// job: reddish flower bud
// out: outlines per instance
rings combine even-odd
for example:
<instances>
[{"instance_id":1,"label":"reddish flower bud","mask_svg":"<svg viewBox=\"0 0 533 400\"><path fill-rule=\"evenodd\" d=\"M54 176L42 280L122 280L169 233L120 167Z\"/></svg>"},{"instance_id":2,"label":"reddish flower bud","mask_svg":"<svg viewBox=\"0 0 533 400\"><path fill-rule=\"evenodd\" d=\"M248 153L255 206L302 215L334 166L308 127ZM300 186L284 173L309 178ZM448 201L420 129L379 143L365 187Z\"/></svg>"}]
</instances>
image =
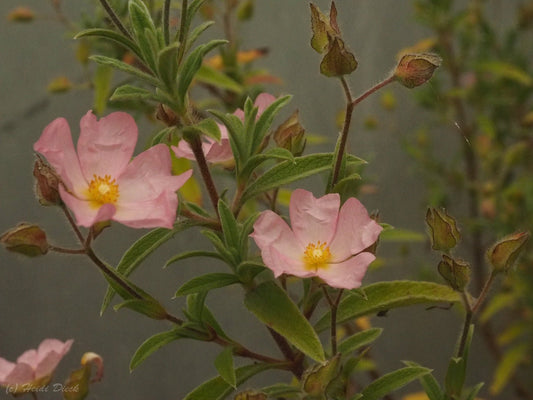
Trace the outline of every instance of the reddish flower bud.
<instances>
[{"instance_id":1,"label":"reddish flower bud","mask_svg":"<svg viewBox=\"0 0 533 400\"><path fill-rule=\"evenodd\" d=\"M494 272L507 272L513 266L525 247L526 244L530 236L530 232L517 232L507 236L495 243L489 250L487 254L489 262L490 262L493 268Z\"/></svg>"},{"instance_id":2,"label":"reddish flower bud","mask_svg":"<svg viewBox=\"0 0 533 400\"><path fill-rule=\"evenodd\" d=\"M274 140L279 147L289 150L294 156L300 156L303 152L307 140L304 138L305 130L300 123L298 110L296 110L288 119L279 126L273 136Z\"/></svg>"},{"instance_id":3,"label":"reddish flower bud","mask_svg":"<svg viewBox=\"0 0 533 400\"><path fill-rule=\"evenodd\" d=\"M460 234L455 219L449 215L444 210L440 210L433 208L428 208L426 215L426 222L430 230L430 236L433 250L447 252L456 246L460 239Z\"/></svg>"},{"instance_id":4,"label":"reddish flower bud","mask_svg":"<svg viewBox=\"0 0 533 400\"><path fill-rule=\"evenodd\" d=\"M440 66L442 60L438 55L430 53L421 53L417 54L407 54L403 56L394 71L395 78L403 85L408 88L413 88L421 85L428 81L432 76L436 68Z\"/></svg>"},{"instance_id":5,"label":"reddish flower bud","mask_svg":"<svg viewBox=\"0 0 533 400\"><path fill-rule=\"evenodd\" d=\"M63 204L58 189L59 185L61 181L54 169L39 156L38 155L34 165L33 174L36 180L36 191L38 199L41 205L47 206Z\"/></svg>"},{"instance_id":6,"label":"reddish flower bud","mask_svg":"<svg viewBox=\"0 0 533 400\"><path fill-rule=\"evenodd\" d=\"M15 227L4 233L0 238L0 243L4 244L7 250L26 255L32 257L47 254L49 247L45 233L39 226L26 223L20 223Z\"/></svg>"},{"instance_id":7,"label":"reddish flower bud","mask_svg":"<svg viewBox=\"0 0 533 400\"><path fill-rule=\"evenodd\" d=\"M35 19L35 15L33 11L29 7L25 7L22 6L14 8L7 16L7 19L12 22L21 22L25 23L33 21Z\"/></svg>"},{"instance_id":8,"label":"reddish flower bud","mask_svg":"<svg viewBox=\"0 0 533 400\"><path fill-rule=\"evenodd\" d=\"M443 254L443 259L438 265L438 272L453 289L457 291L463 291L469 282L471 273L471 268L469 263L461 259L454 259Z\"/></svg>"}]
</instances>

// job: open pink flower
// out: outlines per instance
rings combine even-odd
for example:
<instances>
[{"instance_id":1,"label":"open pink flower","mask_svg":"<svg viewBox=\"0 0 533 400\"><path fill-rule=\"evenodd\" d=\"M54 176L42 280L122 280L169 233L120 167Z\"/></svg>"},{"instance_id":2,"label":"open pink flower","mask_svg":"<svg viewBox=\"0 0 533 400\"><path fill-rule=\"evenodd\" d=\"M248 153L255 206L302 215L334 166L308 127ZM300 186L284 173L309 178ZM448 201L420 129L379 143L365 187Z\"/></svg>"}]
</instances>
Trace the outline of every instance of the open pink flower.
<instances>
[{"instance_id":1,"label":"open pink flower","mask_svg":"<svg viewBox=\"0 0 533 400\"><path fill-rule=\"evenodd\" d=\"M50 382L52 375L60 361L69 350L74 340L68 340L64 343L56 339L46 339L42 341L37 350L34 349L28 350L18 357L17 362L12 363L0 357L0 385L6 387L9 393L18 394L37 390L45 386Z\"/></svg>"},{"instance_id":2,"label":"open pink flower","mask_svg":"<svg viewBox=\"0 0 533 400\"><path fill-rule=\"evenodd\" d=\"M166 145L160 144L150 148L131 160L138 135L137 127L132 117L126 113L116 112L98 120L90 111L81 119L80 126L81 130L77 145L76 153L67 121L63 118L56 119L45 128L40 138L34 145L34 150L42 154L56 171L63 181L59 188L61 198L74 213L78 224L90 228L94 223L111 219L133 228L172 227L175 220L178 200L175 192L181 187L192 174L190 170L178 176L171 176L171 160L169 151Z\"/></svg>"},{"instance_id":3,"label":"open pink flower","mask_svg":"<svg viewBox=\"0 0 533 400\"><path fill-rule=\"evenodd\" d=\"M291 196L289 212L292 230L280 216L271 211L264 211L254 224L254 231L251 235L260 249L264 264L273 271L276 277L284 273L301 277L317 276L333 287L350 289L359 287L369 265L375 258L374 254L363 251L376 241L383 227L370 218L364 206L355 198L348 199L340 209L340 196L336 194L329 194L317 199L308 190L296 189Z\"/></svg>"},{"instance_id":4,"label":"open pink flower","mask_svg":"<svg viewBox=\"0 0 533 400\"><path fill-rule=\"evenodd\" d=\"M212 163L222 163L227 162L233 159L233 154L231 148L228 131L224 125L217 123L221 133L220 141L217 141L209 137L205 137L202 147L206 160ZM262 93L257 96L253 106L258 107L257 117L259 117L270 104L275 101L275 97L267 93ZM172 146L174 153L179 157L195 160L195 157L190 146L185 140L181 140L178 144L178 146ZM233 113L242 120L244 120L244 114L243 110L239 109Z\"/></svg>"}]
</instances>

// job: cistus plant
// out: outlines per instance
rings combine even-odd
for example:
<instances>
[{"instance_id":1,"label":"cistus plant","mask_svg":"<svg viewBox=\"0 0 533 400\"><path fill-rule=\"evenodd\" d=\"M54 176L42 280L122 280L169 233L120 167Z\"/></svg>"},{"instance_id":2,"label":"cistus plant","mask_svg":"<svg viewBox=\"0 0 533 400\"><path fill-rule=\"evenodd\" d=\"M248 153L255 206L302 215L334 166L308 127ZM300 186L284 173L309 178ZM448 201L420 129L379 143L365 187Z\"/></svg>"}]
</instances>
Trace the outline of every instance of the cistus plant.
<instances>
[{"instance_id":1,"label":"cistus plant","mask_svg":"<svg viewBox=\"0 0 533 400\"><path fill-rule=\"evenodd\" d=\"M71 227L79 246L72 248L55 244L39 226L28 223L9 229L0 239L8 250L35 257L53 252L89 257L109 284L100 312L106 312L117 296L121 298L113 309L127 308L161 323L161 329L134 350L129 369L138 368L154 351L169 351L168 343L187 339L218 346L220 351L213 361L219 375L206 380L186 395L185 400L238 399L391 399L392 392L417 379L430 400L474 399L483 385L467 386L468 358L475 322L498 275L510 272L524 250L530 234L525 231L504 237L486 249L492 270L478 297L469 292L472 263L454 254L462 236L477 238L475 232L460 234L457 221L441 209L429 208L426 219L434 250L443 253L438 269L445 284L421 281L385 281L368 284L366 271L379 254L379 243L393 228L383 222L356 198L364 160L347 152L353 114L358 104L385 86L397 83L411 90L428 83L441 65L441 55L429 52L404 54L385 79L354 97L349 81L360 64L341 31L335 2L327 14L311 3L311 47L319 54L321 74L338 82L346 105L340 133L331 153L307 153L305 133L296 111L276 128L274 121L281 109L288 106L292 96L273 96L262 89L244 65L259 53L240 52L231 18L249 19L255 2L249 0L113 1L99 0L100 23L76 33L75 38L96 51L86 60L96 64L97 115L110 106L125 110L140 110L162 125L145 150L132 158L138 130L132 116L120 110L98 118L90 111L82 117L76 151L66 120L58 118L47 126L33 148L38 154L34 170L40 204L60 208ZM369 346L377 346L382 329L369 326L361 318L416 304L432 307L452 304L462 308L464 317L444 381L440 384L429 368L406 360L403 367L381 375L371 361ZM185 306L182 310L167 306L137 283L131 274L165 243L195 228L212 244L209 249L193 247L170 258L166 266L199 256L213 259L220 270L177 283L176 297L185 297ZM244 306L266 329L275 348L267 351L243 344L240 338L229 334L209 307L209 293L223 290L229 286L240 286ZM113 229L112 220L132 228L153 228L126 251L116 266L107 264L93 246ZM69 380L72 390L62 392L65 399L83 399L87 394L91 363L98 367L97 377L101 378L102 359L89 352ZM247 380L270 369L285 372L286 379L250 389ZM225 38L201 42L202 35L213 23L199 22L200 16L223 21ZM201 183L208 200L205 205L182 189L191 179ZM303 188L303 178L324 174L321 194ZM105 83L110 70L125 78L115 88ZM232 180L216 180L214 172L223 170ZM2 363L0 373L9 376L11 364ZM38 399L41 392L31 389L23 393ZM293 191L288 202L281 195L281 189ZM210 95L196 91L202 85ZM3 377L1 384L9 384L13 380ZM363 379L365 369L371 380ZM61 2L52 2L59 11Z\"/></svg>"}]
</instances>

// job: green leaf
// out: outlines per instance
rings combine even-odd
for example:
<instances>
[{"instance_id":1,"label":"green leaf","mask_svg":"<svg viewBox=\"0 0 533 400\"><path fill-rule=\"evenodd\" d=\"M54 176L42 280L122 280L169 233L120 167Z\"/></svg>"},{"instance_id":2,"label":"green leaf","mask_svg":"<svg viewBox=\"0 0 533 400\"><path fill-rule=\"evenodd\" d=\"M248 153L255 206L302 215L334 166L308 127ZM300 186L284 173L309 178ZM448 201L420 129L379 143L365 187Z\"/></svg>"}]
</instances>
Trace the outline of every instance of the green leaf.
<instances>
[{"instance_id":1,"label":"green leaf","mask_svg":"<svg viewBox=\"0 0 533 400\"><path fill-rule=\"evenodd\" d=\"M284 397L282 398L290 397L294 397L301 394L300 388L295 386L281 383L259 389L260 391L266 394L271 398L275 398Z\"/></svg>"},{"instance_id":2,"label":"green leaf","mask_svg":"<svg viewBox=\"0 0 533 400\"><path fill-rule=\"evenodd\" d=\"M469 393L465 398L465 400L475 400L477 395L480 390L484 385L484 382L481 382L472 388ZM432 400L434 399L429 399Z\"/></svg>"},{"instance_id":3,"label":"green leaf","mask_svg":"<svg viewBox=\"0 0 533 400\"><path fill-rule=\"evenodd\" d=\"M192 279L181 286L176 293L175 297L201 292L208 291L213 289L220 288L241 282L238 277L232 274L224 273L211 273L199 276Z\"/></svg>"},{"instance_id":4,"label":"green leaf","mask_svg":"<svg viewBox=\"0 0 533 400\"><path fill-rule=\"evenodd\" d=\"M237 262L234 254L228 249L220 238L214 231L204 230L200 232L209 239L216 249L220 255L223 260L229 265L233 267Z\"/></svg>"},{"instance_id":5,"label":"green leaf","mask_svg":"<svg viewBox=\"0 0 533 400\"><path fill-rule=\"evenodd\" d=\"M419 232L404 229L392 228L390 229L385 229L381 232L380 237L380 241L395 242L423 242L426 240L426 236Z\"/></svg>"},{"instance_id":6,"label":"green leaf","mask_svg":"<svg viewBox=\"0 0 533 400\"><path fill-rule=\"evenodd\" d=\"M178 43L174 43L164 48L158 53L157 62L157 68L158 74L161 79L165 84L168 91L171 92L175 89L178 70L178 64L177 59L179 47Z\"/></svg>"},{"instance_id":7,"label":"green leaf","mask_svg":"<svg viewBox=\"0 0 533 400\"><path fill-rule=\"evenodd\" d=\"M141 262L164 243L174 236L175 233L185 228L185 225L178 225L173 229L157 228L142 237L138 240L126 251L116 267L117 272L127 277L139 266ZM105 311L114 297L115 291L113 288L109 287L104 298L101 308L101 315Z\"/></svg>"},{"instance_id":8,"label":"green leaf","mask_svg":"<svg viewBox=\"0 0 533 400\"><path fill-rule=\"evenodd\" d=\"M235 160L237 170L240 171L240 164L244 158L246 154L245 150L244 137L244 129L243 122L236 115L224 113L216 110L209 110L209 112L220 120L227 128L230 139L230 143Z\"/></svg>"},{"instance_id":9,"label":"green leaf","mask_svg":"<svg viewBox=\"0 0 533 400\"><path fill-rule=\"evenodd\" d=\"M432 370L422 367L405 367L387 374L386 374L375 380L370 384L361 392L362 396L361 399L366 400L379 400L387 394L404 386L412 381L430 373Z\"/></svg>"},{"instance_id":10,"label":"green leaf","mask_svg":"<svg viewBox=\"0 0 533 400\"><path fill-rule=\"evenodd\" d=\"M103 38L111 40L120 44L127 49L131 50L139 59L142 59L142 54L139 47L131 40L125 36L112 30L99 28L93 28L91 29L87 29L80 32L74 36L74 39L77 39L85 37L96 37Z\"/></svg>"},{"instance_id":11,"label":"green leaf","mask_svg":"<svg viewBox=\"0 0 533 400\"><path fill-rule=\"evenodd\" d=\"M444 400L444 394L441 389L439 384L433 375L431 373L420 377L419 380L426 394L430 400ZM419 364L411 361L404 361L404 364L410 367L421 367Z\"/></svg>"},{"instance_id":12,"label":"green leaf","mask_svg":"<svg viewBox=\"0 0 533 400\"><path fill-rule=\"evenodd\" d=\"M187 395L183 400L221 400L234 390L232 386L225 381L222 377L219 376L205 382ZM262 372L277 367L272 364L263 364L257 363L255 364L249 365L238 368L235 370L236 380L236 386L240 385L252 377Z\"/></svg>"},{"instance_id":13,"label":"green leaf","mask_svg":"<svg viewBox=\"0 0 533 400\"><path fill-rule=\"evenodd\" d=\"M173 330L156 334L152 336L142 343L140 347L137 349L130 362L129 369L130 367L130 372L136 368L147 358L156 351L167 344L175 340L177 340L183 337L177 329L173 329Z\"/></svg>"},{"instance_id":14,"label":"green leaf","mask_svg":"<svg viewBox=\"0 0 533 400\"><path fill-rule=\"evenodd\" d=\"M245 181L249 178L256 168L260 166L263 163L269 160L285 160L290 161L294 163L294 157L292 153L286 149L280 148L273 148L264 153L257 154L248 159L242 169L240 175L242 180Z\"/></svg>"},{"instance_id":15,"label":"green leaf","mask_svg":"<svg viewBox=\"0 0 533 400\"><path fill-rule=\"evenodd\" d=\"M127 308L131 309L152 319L161 320L165 319L167 315L166 311L162 305L158 302L153 300L139 299L131 299L123 302L113 307L116 312L122 308Z\"/></svg>"},{"instance_id":16,"label":"green leaf","mask_svg":"<svg viewBox=\"0 0 533 400\"><path fill-rule=\"evenodd\" d=\"M196 79L200 82L220 88L238 94L242 93L243 89L242 85L241 85L227 75L207 65L203 64L202 65L197 72Z\"/></svg>"},{"instance_id":17,"label":"green leaf","mask_svg":"<svg viewBox=\"0 0 533 400\"><path fill-rule=\"evenodd\" d=\"M242 198L242 203L264 192L312 175L325 171L331 167L332 157L332 153L320 154L322 153L315 154L294 158L294 161L284 161L267 171L252 183L244 190Z\"/></svg>"},{"instance_id":18,"label":"green leaf","mask_svg":"<svg viewBox=\"0 0 533 400\"><path fill-rule=\"evenodd\" d=\"M187 36L187 43L185 51L186 52L190 49L199 36L207 29L215 23L214 21L206 21L194 28ZM176 41L178 38L178 36L176 36Z\"/></svg>"},{"instance_id":19,"label":"green leaf","mask_svg":"<svg viewBox=\"0 0 533 400\"><path fill-rule=\"evenodd\" d=\"M289 95L281 97L276 100L266 108L257 120L255 126L253 133L250 138L249 146L248 147L250 155L256 154L262 143L267 132L270 127L275 116L283 106L284 106L291 100L292 96Z\"/></svg>"},{"instance_id":20,"label":"green leaf","mask_svg":"<svg viewBox=\"0 0 533 400\"><path fill-rule=\"evenodd\" d=\"M218 206L218 210L222 227L224 238L225 243L228 248L233 248L237 249L239 245L239 237L240 239L239 231L235 217L230 209L222 199L219 199Z\"/></svg>"},{"instance_id":21,"label":"green leaf","mask_svg":"<svg viewBox=\"0 0 533 400\"><path fill-rule=\"evenodd\" d=\"M363 288L366 295L366 299L355 293L349 293L341 302L338 309L337 322L340 323L363 316L370 315L386 311L390 309L420 304L433 305L444 303L461 303L460 294L447 286L429 282L405 281L391 281L389 282L381 282L369 285ZM316 323L315 327L318 332L325 330L330 326L330 313L328 312Z\"/></svg>"},{"instance_id":22,"label":"green leaf","mask_svg":"<svg viewBox=\"0 0 533 400\"><path fill-rule=\"evenodd\" d=\"M111 82L113 75L113 70L111 66L105 65L98 65L94 75L93 86L94 84L94 110L97 115L102 115L105 111L109 97L110 92L111 88Z\"/></svg>"},{"instance_id":23,"label":"green leaf","mask_svg":"<svg viewBox=\"0 0 533 400\"><path fill-rule=\"evenodd\" d=\"M202 119L198 124L188 126L183 128L182 131L184 133L190 132L195 133L199 133L207 136L219 142L221 138L221 133L219 128L217 124L214 120L210 118Z\"/></svg>"},{"instance_id":24,"label":"green leaf","mask_svg":"<svg viewBox=\"0 0 533 400\"><path fill-rule=\"evenodd\" d=\"M244 302L246 307L262 322L283 336L297 348L310 357L315 360L321 362L325 361L324 351L321 343L316 333L305 317L301 314L298 308L281 288L272 281L268 281L261 284L250 291L246 294Z\"/></svg>"},{"instance_id":25,"label":"green leaf","mask_svg":"<svg viewBox=\"0 0 533 400\"><path fill-rule=\"evenodd\" d=\"M450 398L457 398L461 396L462 391L466 375L466 363L465 358L461 357L452 357L449 363L445 379L445 383L446 393Z\"/></svg>"},{"instance_id":26,"label":"green leaf","mask_svg":"<svg viewBox=\"0 0 533 400\"><path fill-rule=\"evenodd\" d=\"M152 100L161 102L161 99L155 94L149 90L130 85L122 85L115 90L110 99L110 100L114 101L133 100Z\"/></svg>"},{"instance_id":27,"label":"green leaf","mask_svg":"<svg viewBox=\"0 0 533 400\"><path fill-rule=\"evenodd\" d=\"M523 361L527 359L531 349L529 343L520 343L505 352L502 359L499 363L494 374L491 386L490 387L490 393L493 395L498 395L507 384Z\"/></svg>"},{"instance_id":28,"label":"green leaf","mask_svg":"<svg viewBox=\"0 0 533 400\"><path fill-rule=\"evenodd\" d=\"M350 353L364 346L368 345L378 338L381 334L383 330L382 328L370 328L370 329L357 333L349 337L341 342L338 346L338 352L345 354Z\"/></svg>"},{"instance_id":29,"label":"green leaf","mask_svg":"<svg viewBox=\"0 0 533 400\"><path fill-rule=\"evenodd\" d=\"M132 75L153 86L158 86L159 82L156 78L151 75L144 72L139 69L132 66L124 62L109 57L98 55L94 55L88 58L92 60L101 65L108 65L113 67L117 69Z\"/></svg>"},{"instance_id":30,"label":"green leaf","mask_svg":"<svg viewBox=\"0 0 533 400\"><path fill-rule=\"evenodd\" d=\"M533 84L533 80L531 76L525 71L524 71L515 65L509 63L497 61L489 61L478 64L479 72L489 72L501 78L512 80L525 86L530 86Z\"/></svg>"},{"instance_id":31,"label":"green leaf","mask_svg":"<svg viewBox=\"0 0 533 400\"><path fill-rule=\"evenodd\" d=\"M233 348L228 346L224 348L220 354L216 358L214 362L215 367L221 378L232 387L236 389L236 377L233 358Z\"/></svg>"},{"instance_id":32,"label":"green leaf","mask_svg":"<svg viewBox=\"0 0 533 400\"><path fill-rule=\"evenodd\" d=\"M199 251L192 251L181 253L171 258L165 263L164 268L165 268L172 264L185 259L196 257L207 257L222 260L222 258L219 253L214 252L198 250Z\"/></svg>"},{"instance_id":33,"label":"green leaf","mask_svg":"<svg viewBox=\"0 0 533 400\"><path fill-rule=\"evenodd\" d=\"M155 55L159 50L159 47L154 48L153 40L150 40L150 34L155 35L156 30L149 11L143 1L139 0L130 0L128 6L130 21L135 34L136 39L142 55L143 55L143 59L152 71L157 71Z\"/></svg>"}]
</instances>

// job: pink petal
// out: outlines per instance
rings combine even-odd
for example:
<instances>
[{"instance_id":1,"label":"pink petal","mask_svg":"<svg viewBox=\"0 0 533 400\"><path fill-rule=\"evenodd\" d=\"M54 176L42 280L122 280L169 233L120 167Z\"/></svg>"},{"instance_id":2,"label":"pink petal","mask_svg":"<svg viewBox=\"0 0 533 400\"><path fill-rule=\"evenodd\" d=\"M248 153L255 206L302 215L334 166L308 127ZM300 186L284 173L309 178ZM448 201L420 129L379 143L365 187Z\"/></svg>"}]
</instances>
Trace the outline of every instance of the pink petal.
<instances>
[{"instance_id":1,"label":"pink petal","mask_svg":"<svg viewBox=\"0 0 533 400\"><path fill-rule=\"evenodd\" d=\"M6 376L3 385L12 385L30 383L34 380L34 372L33 368L29 365L24 363L17 363L15 367L8 376Z\"/></svg>"},{"instance_id":2,"label":"pink petal","mask_svg":"<svg viewBox=\"0 0 533 400\"><path fill-rule=\"evenodd\" d=\"M57 339L48 338L50 339L44 339L40 344L37 351L38 355L39 362L46 357L49 352L54 352L62 356L66 354L70 349L73 343L73 339L67 340L65 343Z\"/></svg>"},{"instance_id":3,"label":"pink petal","mask_svg":"<svg viewBox=\"0 0 533 400\"><path fill-rule=\"evenodd\" d=\"M95 208L92 203L87 200L80 199L67 192L60 186L59 188L60 194L62 199L68 207L74 214L78 225L86 227L91 227L94 223L109 220L116 214L116 207L112 204L105 204L98 208Z\"/></svg>"},{"instance_id":4,"label":"pink petal","mask_svg":"<svg viewBox=\"0 0 533 400\"><path fill-rule=\"evenodd\" d=\"M360 287L364 276L370 263L376 258L373 254L367 252L363 252L342 262L330 264L327 268L320 268L317 272L317 276L324 280L329 286L338 288L351 289Z\"/></svg>"},{"instance_id":5,"label":"pink petal","mask_svg":"<svg viewBox=\"0 0 533 400\"><path fill-rule=\"evenodd\" d=\"M297 265L302 263L303 249L296 240L294 234L286 223L280 216L273 212L268 210L263 212L256 221L254 225L254 232L250 235L254 240L261 251L263 260L266 266L274 271L275 275L278 276L282 273L287 272L287 268L292 269L297 269ZM288 264L291 264L289 268Z\"/></svg>"},{"instance_id":6,"label":"pink petal","mask_svg":"<svg viewBox=\"0 0 533 400\"><path fill-rule=\"evenodd\" d=\"M138 136L138 132L136 124L134 120L129 114L122 112L115 112L98 120L90 111L81 119L80 126L81 131L77 146L78 154L82 170L87 180L90 181L94 174L102 177L108 175L114 178L118 177L126 167L132 157Z\"/></svg>"},{"instance_id":7,"label":"pink petal","mask_svg":"<svg viewBox=\"0 0 533 400\"><path fill-rule=\"evenodd\" d=\"M175 221L178 202L177 196L174 192L172 197L166 192L161 192L158 197L148 200L130 203L121 203L113 219L127 226L134 228L156 228L154 227L172 228Z\"/></svg>"},{"instance_id":8,"label":"pink petal","mask_svg":"<svg viewBox=\"0 0 533 400\"><path fill-rule=\"evenodd\" d=\"M368 213L364 206L355 198L349 198L342 207L339 213L337 228L334 238L330 245L331 252L334 256L336 261L342 260L351 255L359 253L374 243L382 230L381 226L369 217Z\"/></svg>"},{"instance_id":9,"label":"pink petal","mask_svg":"<svg viewBox=\"0 0 533 400\"><path fill-rule=\"evenodd\" d=\"M340 199L339 195L335 193L326 195L318 199L315 198L311 192L301 189L296 189L291 196L289 209L291 225L295 235L300 244L305 248L309 243L325 242L329 244L335 233L340 203Z\"/></svg>"},{"instance_id":10,"label":"pink petal","mask_svg":"<svg viewBox=\"0 0 533 400\"><path fill-rule=\"evenodd\" d=\"M171 148L174 152L177 157L181 158L185 158L191 160L195 160L195 157L193 152L189 144L184 140L180 140L177 146L171 146Z\"/></svg>"},{"instance_id":11,"label":"pink petal","mask_svg":"<svg viewBox=\"0 0 533 400\"><path fill-rule=\"evenodd\" d=\"M260 93L256 98L254 104L254 106L258 107L258 112L257 116L259 117L265 110L269 106L277 99L272 95L268 93Z\"/></svg>"},{"instance_id":12,"label":"pink petal","mask_svg":"<svg viewBox=\"0 0 533 400\"><path fill-rule=\"evenodd\" d=\"M5 380L8 375L12 372L15 367L15 364L4 359L5 358L0 358L0 385L5 383Z\"/></svg>"},{"instance_id":13,"label":"pink petal","mask_svg":"<svg viewBox=\"0 0 533 400\"><path fill-rule=\"evenodd\" d=\"M34 368L37 366L39 359L39 355L36 349L29 349L17 358L17 363L23 363L28 365Z\"/></svg>"},{"instance_id":14,"label":"pink petal","mask_svg":"<svg viewBox=\"0 0 533 400\"><path fill-rule=\"evenodd\" d=\"M34 144L33 149L37 152L43 155L58 174L69 189L77 193L88 185L87 184L81 169L78 157L75 151L70 130L67 121L63 118L58 118L52 122L44 129L42 134L38 141Z\"/></svg>"},{"instance_id":15,"label":"pink petal","mask_svg":"<svg viewBox=\"0 0 533 400\"><path fill-rule=\"evenodd\" d=\"M220 142L217 142L211 138L205 137L202 147L206 160L212 163L217 163L229 161L233 159L233 155L227 129L224 125L218 124L221 134ZM189 144L185 140L181 140L178 144L178 146L171 146L172 149L177 156L191 160L195 160L194 154Z\"/></svg>"},{"instance_id":16,"label":"pink petal","mask_svg":"<svg viewBox=\"0 0 533 400\"><path fill-rule=\"evenodd\" d=\"M219 143L213 143L207 151L204 150L207 161L213 163L217 163L229 161L233 159L233 155L230 142L228 138L224 138L226 139L221 139Z\"/></svg>"}]
</instances>

